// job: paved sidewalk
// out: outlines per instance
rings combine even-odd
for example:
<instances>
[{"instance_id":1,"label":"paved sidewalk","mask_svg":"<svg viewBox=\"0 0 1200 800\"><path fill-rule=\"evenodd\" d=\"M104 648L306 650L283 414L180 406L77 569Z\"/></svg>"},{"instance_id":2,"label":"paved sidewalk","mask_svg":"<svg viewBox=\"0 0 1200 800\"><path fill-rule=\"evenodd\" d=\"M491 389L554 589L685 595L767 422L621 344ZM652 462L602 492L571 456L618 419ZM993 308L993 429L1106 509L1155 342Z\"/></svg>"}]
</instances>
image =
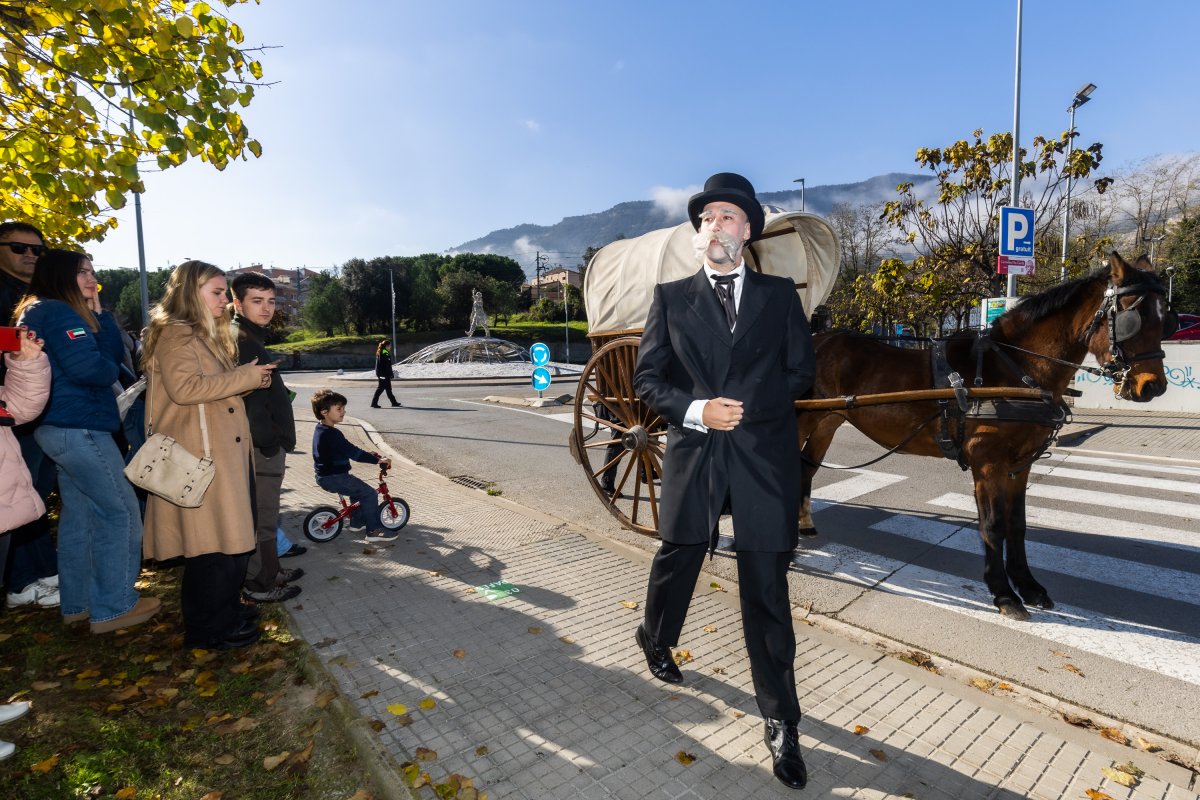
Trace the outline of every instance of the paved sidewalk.
<instances>
[{"instance_id":1,"label":"paved sidewalk","mask_svg":"<svg viewBox=\"0 0 1200 800\"><path fill-rule=\"evenodd\" d=\"M810 776L808 789L795 793L773 779L743 648L735 586L702 575L679 649L688 650L684 685L675 688L651 679L632 634L641 617L648 563L647 554L400 462L388 482L412 507L412 520L394 543L371 544L347 531L325 545L308 544L302 596L287 605L301 636L308 641L364 724L356 726L385 771L403 775L403 763L415 761L436 785L459 773L490 798L557 798L902 797L944 800L971 798L1083 798L1091 788L1113 798L1198 798L1193 773L940 675L935 675L798 621L797 681L805 716L799 729ZM307 511L335 500L313 483L310 457L304 445L289 458L284 497L284 527L295 540ZM1147 772L1132 790L1105 776L1101 770L1131 761ZM501 580L520 591L491 602L474 588ZM362 429L348 424L346 434L369 447ZM356 474L372 482L374 468L356 464ZM310 442L312 424L300 423L299 440ZM429 786L416 796L436 797Z\"/></svg>"}]
</instances>

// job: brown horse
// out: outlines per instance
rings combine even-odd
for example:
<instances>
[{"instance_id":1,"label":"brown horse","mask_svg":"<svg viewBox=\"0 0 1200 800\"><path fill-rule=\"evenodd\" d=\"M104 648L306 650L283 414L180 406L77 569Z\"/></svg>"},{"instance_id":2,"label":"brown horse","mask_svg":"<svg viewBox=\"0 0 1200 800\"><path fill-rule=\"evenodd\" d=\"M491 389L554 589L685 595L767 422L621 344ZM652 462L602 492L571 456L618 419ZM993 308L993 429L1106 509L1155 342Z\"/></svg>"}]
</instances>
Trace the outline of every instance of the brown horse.
<instances>
[{"instance_id":1,"label":"brown horse","mask_svg":"<svg viewBox=\"0 0 1200 800\"><path fill-rule=\"evenodd\" d=\"M984 387L1028 387L1032 383L1049 393L1048 409L1058 407L1078 364L1089 352L1096 358L1122 398L1144 403L1162 394L1166 389L1161 342L1177 324L1164 290L1144 256L1131 266L1114 251L1108 268L1024 298L994 322L988 338L995 346L979 346L975 333L961 334L946 341L947 363L971 385L979 374ZM973 475L980 533L985 547L985 581L1001 614L1018 619L1030 617L1023 603L1049 610L1054 603L1029 570L1025 550L1025 499L1029 470L1056 429L1052 422L951 416L944 431L937 401L920 401L829 411L799 411L799 436L806 462L802 476L801 535L816 535L811 513L811 481L841 423L848 422L879 444L909 454L944 457L938 438L961 438L959 461ZM934 388L930 351L890 346L878 340L845 331L817 335L814 399Z\"/></svg>"}]
</instances>

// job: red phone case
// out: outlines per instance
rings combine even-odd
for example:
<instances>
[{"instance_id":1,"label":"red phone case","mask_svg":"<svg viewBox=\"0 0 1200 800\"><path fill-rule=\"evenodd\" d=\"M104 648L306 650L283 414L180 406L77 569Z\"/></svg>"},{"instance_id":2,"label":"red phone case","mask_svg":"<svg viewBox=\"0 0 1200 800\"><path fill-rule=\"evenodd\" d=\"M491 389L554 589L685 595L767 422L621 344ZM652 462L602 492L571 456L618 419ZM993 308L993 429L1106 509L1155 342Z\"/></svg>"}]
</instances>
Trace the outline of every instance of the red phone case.
<instances>
[{"instance_id":1,"label":"red phone case","mask_svg":"<svg viewBox=\"0 0 1200 800\"><path fill-rule=\"evenodd\" d=\"M16 352L20 350L20 340L23 333L21 329L13 327L0 327L0 351Z\"/></svg>"}]
</instances>

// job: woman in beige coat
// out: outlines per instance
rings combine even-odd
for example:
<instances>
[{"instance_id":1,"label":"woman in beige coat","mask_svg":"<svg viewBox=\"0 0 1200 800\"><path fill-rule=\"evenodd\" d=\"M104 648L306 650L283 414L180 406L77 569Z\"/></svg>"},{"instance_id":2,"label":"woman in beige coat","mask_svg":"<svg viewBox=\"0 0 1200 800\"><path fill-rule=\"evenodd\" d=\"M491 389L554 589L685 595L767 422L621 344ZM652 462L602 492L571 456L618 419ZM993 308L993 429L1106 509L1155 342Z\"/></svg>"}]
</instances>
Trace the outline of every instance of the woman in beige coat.
<instances>
[{"instance_id":1,"label":"woman in beige coat","mask_svg":"<svg viewBox=\"0 0 1200 800\"><path fill-rule=\"evenodd\" d=\"M205 454L201 425L206 423L215 475L200 508L182 508L152 494L148 499L145 519L144 552L147 557L162 560L183 556L184 562L181 597L186 646L225 649L252 644L261 634L256 624L243 617L240 590L255 540L252 499L252 441L241 395L270 384L273 365L246 364L238 367L236 343L230 328L225 275L219 268L200 261L189 261L177 266L168 282L162 302L152 310L142 362L148 379L147 434L158 432L174 438L196 457Z\"/></svg>"}]
</instances>

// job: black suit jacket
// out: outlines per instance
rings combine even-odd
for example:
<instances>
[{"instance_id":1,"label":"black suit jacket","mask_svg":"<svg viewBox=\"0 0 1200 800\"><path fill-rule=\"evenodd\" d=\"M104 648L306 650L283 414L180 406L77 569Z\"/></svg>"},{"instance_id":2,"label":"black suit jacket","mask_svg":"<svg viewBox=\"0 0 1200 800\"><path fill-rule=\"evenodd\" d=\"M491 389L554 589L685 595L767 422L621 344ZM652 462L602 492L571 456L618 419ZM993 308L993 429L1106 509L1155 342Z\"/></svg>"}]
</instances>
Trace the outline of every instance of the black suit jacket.
<instances>
[{"instance_id":1,"label":"black suit jacket","mask_svg":"<svg viewBox=\"0 0 1200 800\"><path fill-rule=\"evenodd\" d=\"M814 370L811 332L792 280L747 270L735 330L731 333L714 292L702 268L694 276L657 286L640 345L634 383L636 394L670 424L659 508L659 535L673 545L708 543L726 500L730 501L738 551L784 552L795 547L798 523L800 458L794 404L812 385ZM720 396L744 402L744 416L735 430L702 432L682 427L685 414L692 401Z\"/></svg>"}]
</instances>

